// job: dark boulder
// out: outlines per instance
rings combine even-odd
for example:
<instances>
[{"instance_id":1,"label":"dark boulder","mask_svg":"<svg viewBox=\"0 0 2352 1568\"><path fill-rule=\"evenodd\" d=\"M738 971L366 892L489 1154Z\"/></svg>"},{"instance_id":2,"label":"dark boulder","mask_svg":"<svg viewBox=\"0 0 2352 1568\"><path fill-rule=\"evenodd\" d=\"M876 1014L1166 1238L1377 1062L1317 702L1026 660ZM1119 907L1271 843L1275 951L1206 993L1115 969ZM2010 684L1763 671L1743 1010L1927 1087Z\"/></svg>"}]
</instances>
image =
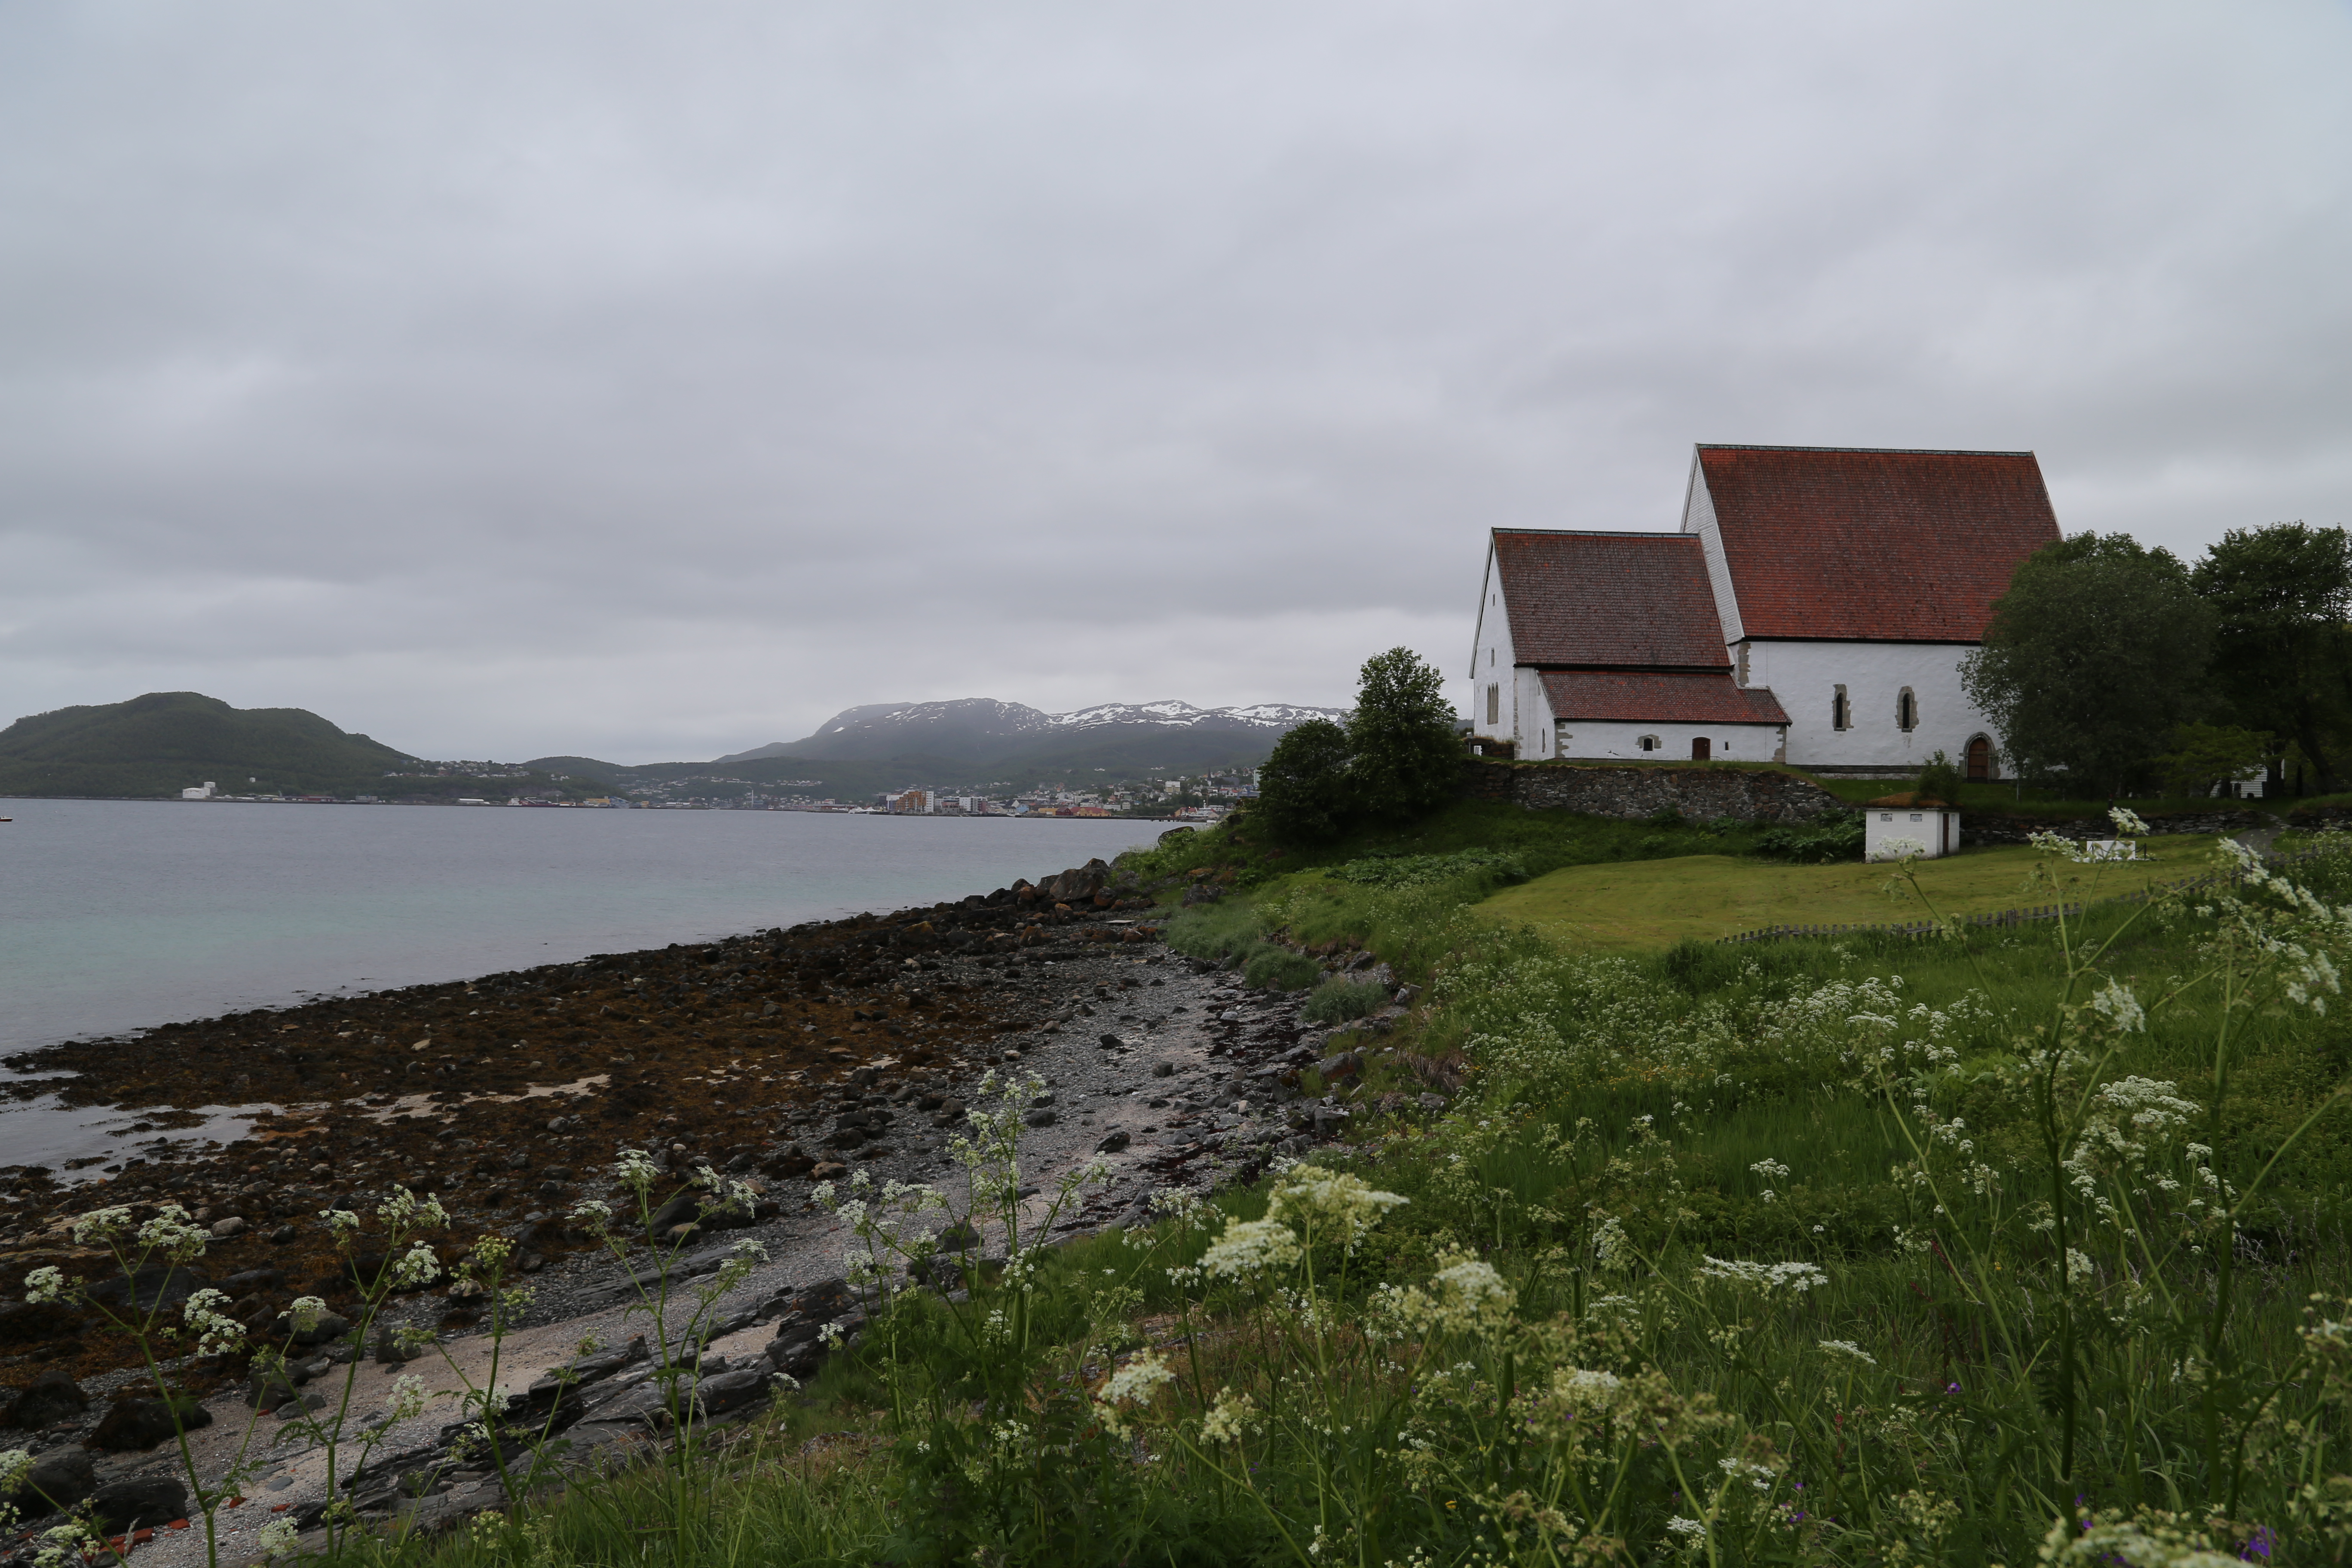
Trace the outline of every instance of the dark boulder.
<instances>
[{"instance_id":1,"label":"dark boulder","mask_svg":"<svg viewBox=\"0 0 2352 1568\"><path fill-rule=\"evenodd\" d=\"M62 1369L52 1369L38 1375L9 1403L0 1418L5 1425L34 1430L79 1417L89 1404L89 1395Z\"/></svg>"},{"instance_id":2,"label":"dark boulder","mask_svg":"<svg viewBox=\"0 0 2352 1568\"><path fill-rule=\"evenodd\" d=\"M318 1321L310 1327L294 1331L290 1336L291 1343L298 1346L314 1346L342 1339L351 1332L352 1326L349 1321L338 1314L329 1311L321 1314Z\"/></svg>"},{"instance_id":3,"label":"dark boulder","mask_svg":"<svg viewBox=\"0 0 2352 1568\"><path fill-rule=\"evenodd\" d=\"M211 1425L213 1415L193 1397L184 1395L171 1399L134 1396L120 1397L89 1438L89 1446L103 1451L115 1452L147 1449L174 1438L182 1430L191 1431Z\"/></svg>"},{"instance_id":4,"label":"dark boulder","mask_svg":"<svg viewBox=\"0 0 2352 1568\"><path fill-rule=\"evenodd\" d=\"M19 1480L17 1489L8 1497L20 1510L30 1516L71 1507L89 1497L96 1488L94 1462L88 1453L77 1449L54 1452L40 1458Z\"/></svg>"},{"instance_id":5,"label":"dark boulder","mask_svg":"<svg viewBox=\"0 0 2352 1568\"><path fill-rule=\"evenodd\" d=\"M178 1479L167 1474L115 1480L96 1489L89 1500L92 1519L106 1533L118 1534L137 1526L153 1527L186 1517L187 1489Z\"/></svg>"}]
</instances>

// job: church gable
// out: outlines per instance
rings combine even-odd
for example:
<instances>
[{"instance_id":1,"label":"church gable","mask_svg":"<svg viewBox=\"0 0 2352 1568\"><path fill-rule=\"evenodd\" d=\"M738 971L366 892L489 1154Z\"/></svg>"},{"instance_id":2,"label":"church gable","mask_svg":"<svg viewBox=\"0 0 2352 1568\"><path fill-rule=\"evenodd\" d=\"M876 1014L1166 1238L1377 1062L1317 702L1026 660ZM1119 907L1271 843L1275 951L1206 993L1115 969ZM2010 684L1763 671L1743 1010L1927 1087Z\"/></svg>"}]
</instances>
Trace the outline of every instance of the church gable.
<instances>
[{"instance_id":1,"label":"church gable","mask_svg":"<svg viewBox=\"0 0 2352 1568\"><path fill-rule=\"evenodd\" d=\"M1922 451L1701 445L1684 524L1685 536L1704 543L1717 584L1727 591L1718 637L1972 643L1980 641L1994 603L2024 557L2061 536L2035 457L2032 452Z\"/></svg>"},{"instance_id":2,"label":"church gable","mask_svg":"<svg viewBox=\"0 0 2352 1568\"><path fill-rule=\"evenodd\" d=\"M1516 664L1545 668L1616 668L1719 670L1729 667L1699 540L1685 534L1496 530L1493 535L1494 560Z\"/></svg>"}]
</instances>

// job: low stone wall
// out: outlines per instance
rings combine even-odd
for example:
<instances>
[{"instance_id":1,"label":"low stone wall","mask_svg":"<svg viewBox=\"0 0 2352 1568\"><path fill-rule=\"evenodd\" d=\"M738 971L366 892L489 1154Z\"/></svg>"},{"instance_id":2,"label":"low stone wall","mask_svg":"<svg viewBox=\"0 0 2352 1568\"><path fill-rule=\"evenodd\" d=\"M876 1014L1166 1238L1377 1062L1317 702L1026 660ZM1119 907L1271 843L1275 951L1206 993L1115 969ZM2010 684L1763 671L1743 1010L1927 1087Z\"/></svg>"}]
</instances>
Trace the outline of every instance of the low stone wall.
<instances>
[{"instance_id":1,"label":"low stone wall","mask_svg":"<svg viewBox=\"0 0 2352 1568\"><path fill-rule=\"evenodd\" d=\"M1530 810L1564 810L1637 821L1669 806L1694 821L1723 818L1785 824L1810 822L1843 804L1809 779L1774 771L1662 765L1591 766L1555 763L1516 764L1474 758L1464 764L1463 793L1469 797L1500 801Z\"/></svg>"}]
</instances>

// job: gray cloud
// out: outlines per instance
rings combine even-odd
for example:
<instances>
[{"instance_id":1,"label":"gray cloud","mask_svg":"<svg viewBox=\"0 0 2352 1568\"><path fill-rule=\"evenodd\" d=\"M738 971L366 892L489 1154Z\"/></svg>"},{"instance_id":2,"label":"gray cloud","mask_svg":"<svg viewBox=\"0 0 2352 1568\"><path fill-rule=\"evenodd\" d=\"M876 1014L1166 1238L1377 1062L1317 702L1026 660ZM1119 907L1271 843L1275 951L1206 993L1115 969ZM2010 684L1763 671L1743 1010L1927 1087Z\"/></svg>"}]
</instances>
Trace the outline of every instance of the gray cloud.
<instances>
[{"instance_id":1,"label":"gray cloud","mask_svg":"<svg viewBox=\"0 0 2352 1568\"><path fill-rule=\"evenodd\" d=\"M1605 6L1297 5L696 7L691 14L601 5L13 8L0 29L0 702L11 713L187 687L247 704L297 703L429 754L698 756L797 734L850 703L990 694L1055 709L1114 700L1343 701L1364 654L1404 640L1454 669L1465 657L1484 529L1493 524L1671 527L1694 439L2036 447L2068 528L2121 529L2192 552L2230 527L2352 513L2345 65L2352 27L2341 7Z\"/></svg>"}]
</instances>

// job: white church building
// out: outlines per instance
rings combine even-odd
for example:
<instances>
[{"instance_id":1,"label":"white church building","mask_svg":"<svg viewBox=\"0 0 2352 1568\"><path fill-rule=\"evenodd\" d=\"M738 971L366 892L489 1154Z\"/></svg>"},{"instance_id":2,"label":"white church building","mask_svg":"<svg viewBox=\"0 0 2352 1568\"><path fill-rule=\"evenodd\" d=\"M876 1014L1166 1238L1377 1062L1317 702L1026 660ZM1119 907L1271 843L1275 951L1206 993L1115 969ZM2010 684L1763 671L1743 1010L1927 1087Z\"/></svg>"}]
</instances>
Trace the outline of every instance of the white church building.
<instances>
[{"instance_id":1,"label":"white church building","mask_svg":"<svg viewBox=\"0 0 2352 1568\"><path fill-rule=\"evenodd\" d=\"M1999 776L2000 759L1990 721L1965 699L1958 674L2020 562L2061 537L2034 454L1701 445L1696 448L1680 530L1671 532L1495 530L1490 536L1475 649L1473 741L1525 760L1775 760L1821 773L1907 775L1941 750L1978 780Z\"/></svg>"}]
</instances>

